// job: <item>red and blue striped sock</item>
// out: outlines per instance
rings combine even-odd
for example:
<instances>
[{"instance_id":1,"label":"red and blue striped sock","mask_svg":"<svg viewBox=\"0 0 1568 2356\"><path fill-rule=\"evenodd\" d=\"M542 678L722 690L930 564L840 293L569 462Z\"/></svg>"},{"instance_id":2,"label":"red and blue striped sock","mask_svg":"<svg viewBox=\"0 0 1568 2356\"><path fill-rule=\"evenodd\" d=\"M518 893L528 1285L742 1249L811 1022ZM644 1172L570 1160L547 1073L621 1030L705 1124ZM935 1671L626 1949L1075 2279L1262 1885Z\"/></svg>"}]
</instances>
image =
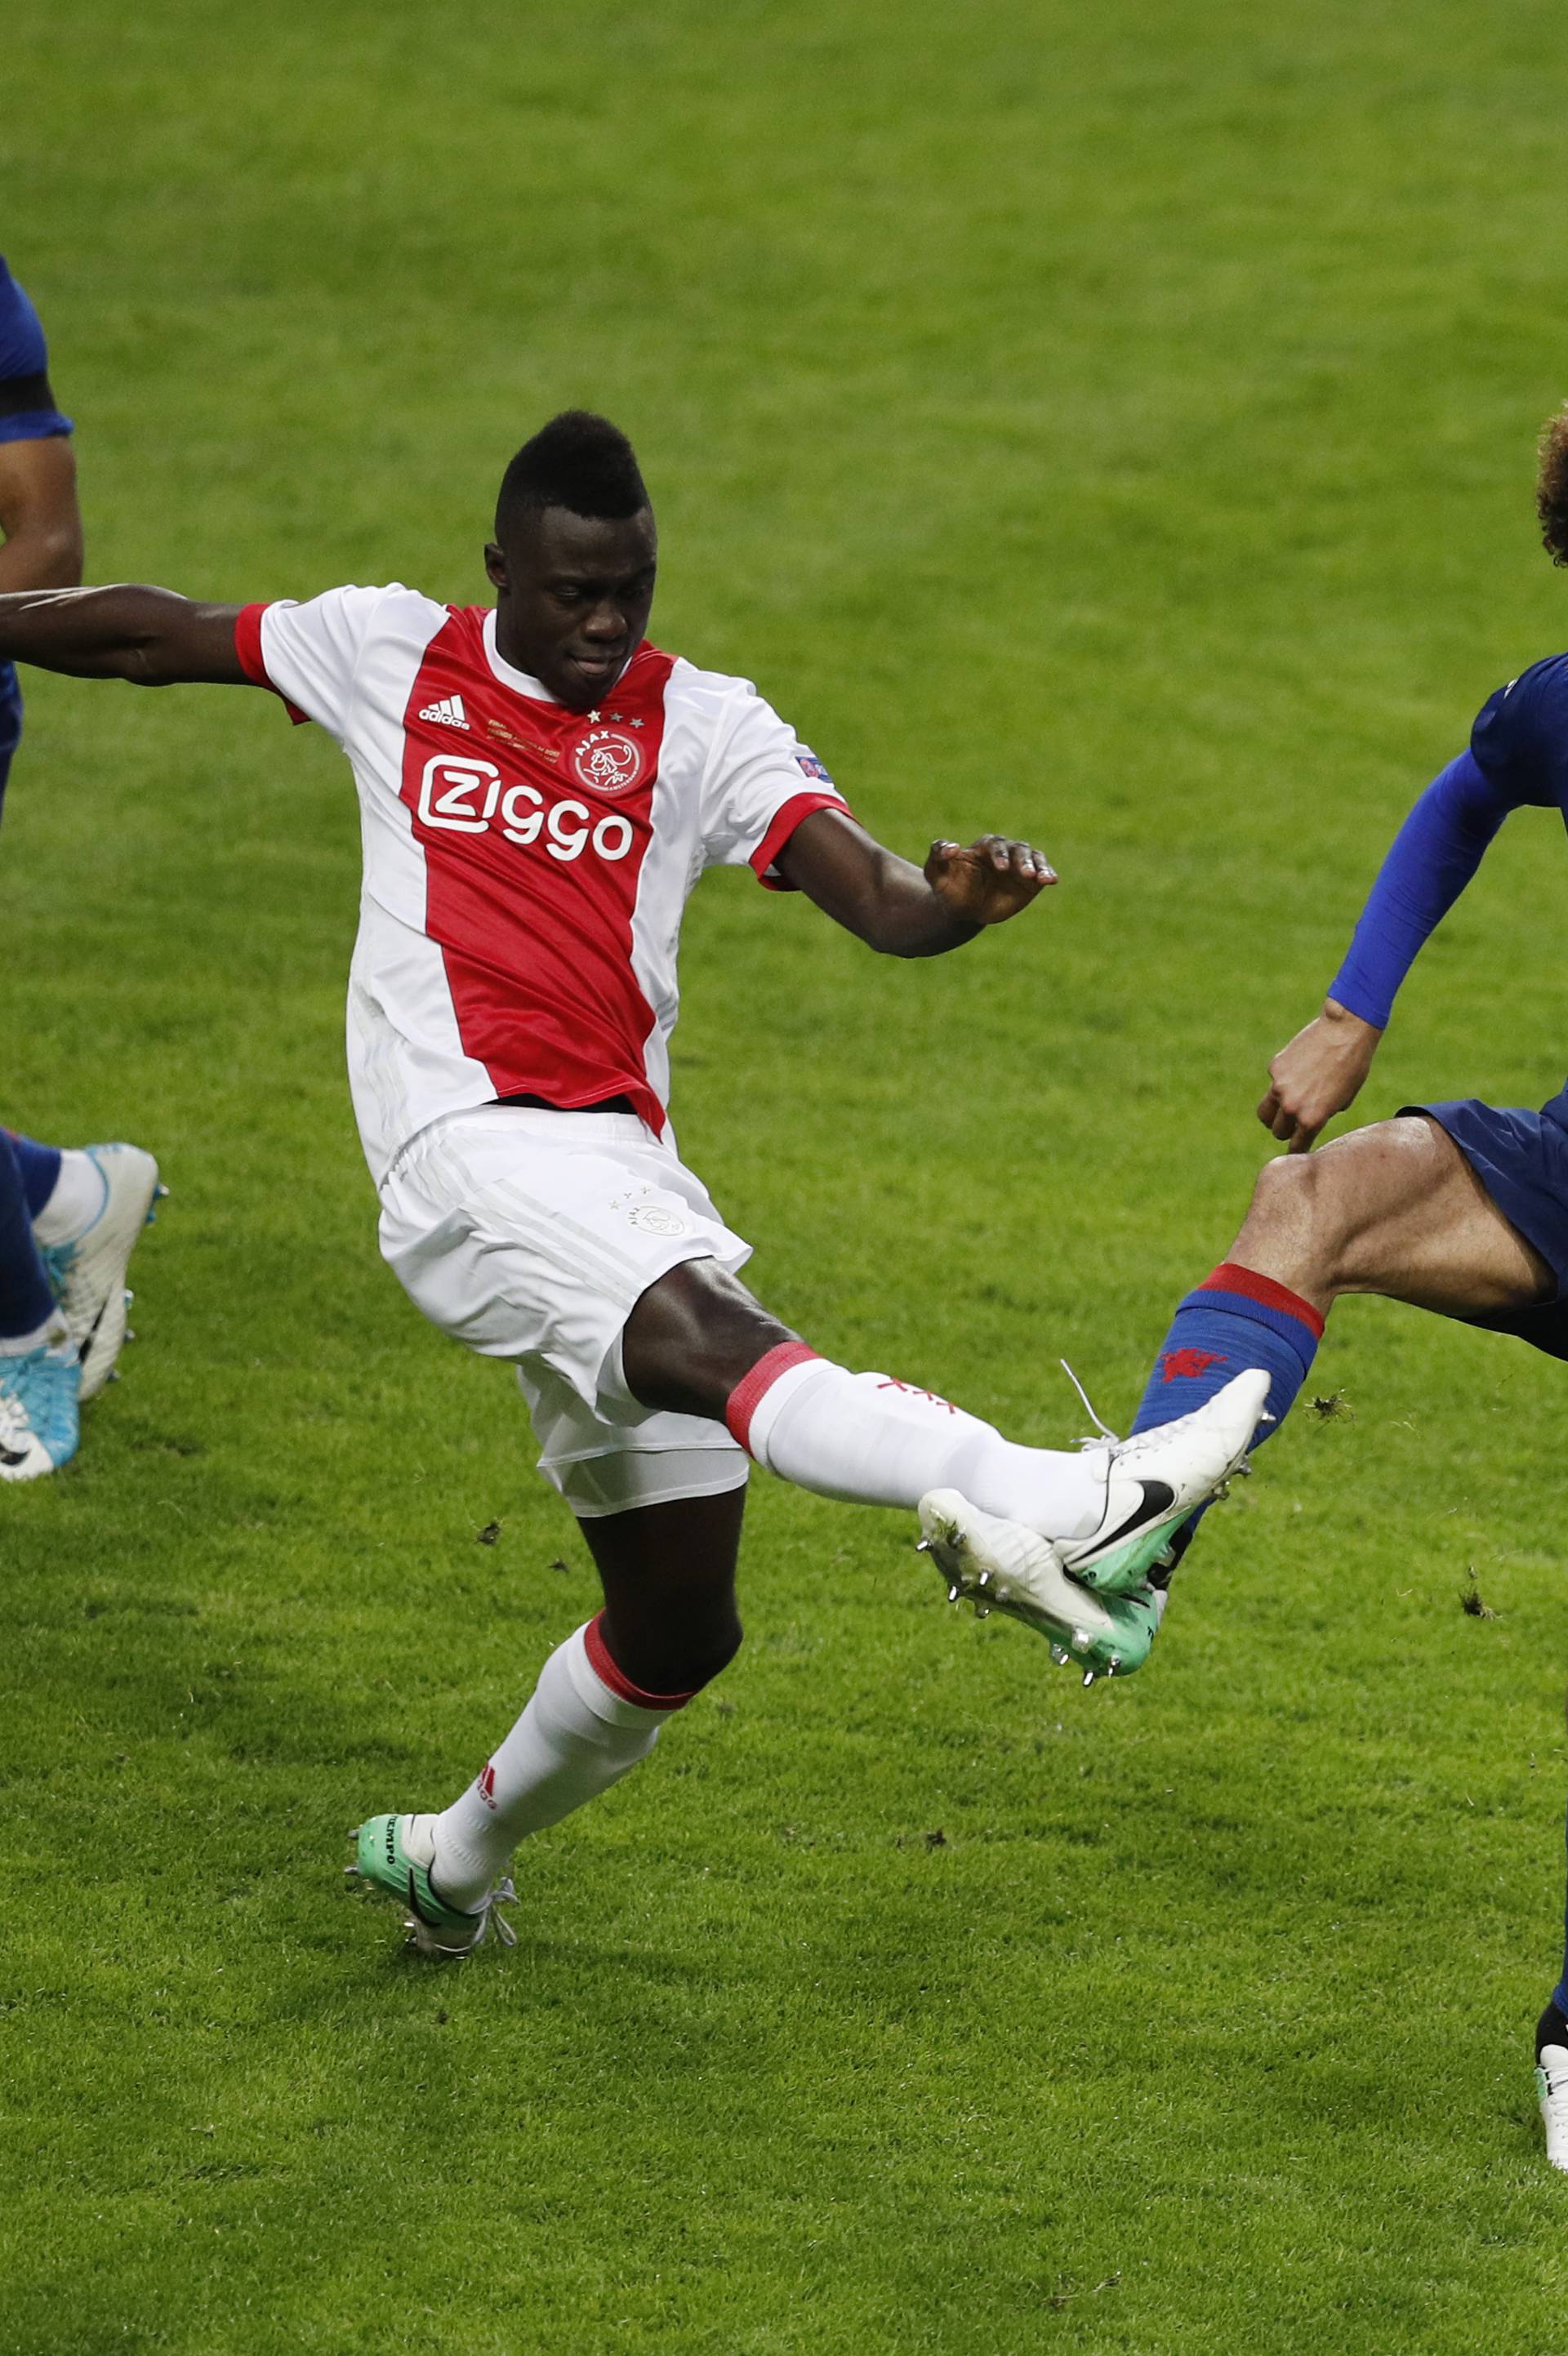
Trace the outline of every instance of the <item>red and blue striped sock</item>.
<instances>
[{"instance_id":1,"label":"red and blue striped sock","mask_svg":"<svg viewBox=\"0 0 1568 2356\"><path fill-rule=\"evenodd\" d=\"M1140 1431L1175 1419L1197 1408L1236 1376L1251 1368L1265 1368L1271 1376L1266 1414L1254 1437L1253 1447L1275 1431L1297 1397L1310 1369L1324 1326L1323 1317L1310 1304L1279 1282L1235 1263L1225 1262L1183 1299L1157 1356L1132 1429ZM1184 1551L1201 1517L1201 1511L1184 1525L1177 1548Z\"/></svg>"}]
</instances>

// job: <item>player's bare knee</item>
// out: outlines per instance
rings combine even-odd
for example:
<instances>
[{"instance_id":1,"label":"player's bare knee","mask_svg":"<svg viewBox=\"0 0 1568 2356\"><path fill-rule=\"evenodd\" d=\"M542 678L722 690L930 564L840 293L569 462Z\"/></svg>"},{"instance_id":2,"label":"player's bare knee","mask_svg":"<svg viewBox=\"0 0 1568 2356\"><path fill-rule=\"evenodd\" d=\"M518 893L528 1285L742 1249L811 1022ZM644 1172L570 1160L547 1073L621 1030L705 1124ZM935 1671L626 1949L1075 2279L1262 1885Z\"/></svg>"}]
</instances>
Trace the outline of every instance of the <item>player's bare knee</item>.
<instances>
[{"instance_id":1,"label":"player's bare knee","mask_svg":"<svg viewBox=\"0 0 1568 2356\"><path fill-rule=\"evenodd\" d=\"M1281 1156L1265 1165L1258 1177L1248 1218L1235 1247L1237 1258L1307 1295L1335 1291L1342 1279L1348 1251L1359 1220L1355 1171L1326 1149L1318 1154Z\"/></svg>"},{"instance_id":2,"label":"player's bare knee","mask_svg":"<svg viewBox=\"0 0 1568 2356\"><path fill-rule=\"evenodd\" d=\"M722 1419L729 1395L768 1349L795 1337L752 1296L745 1286L713 1258L700 1258L678 1264L650 1286L636 1304L622 1333L622 1365L627 1384L640 1404L660 1409Z\"/></svg>"},{"instance_id":3,"label":"player's bare knee","mask_svg":"<svg viewBox=\"0 0 1568 2356\"><path fill-rule=\"evenodd\" d=\"M725 1622L712 1626L693 1648L693 1682L682 1689L693 1692L714 1682L732 1663L741 1648L744 1632L737 1613L732 1610Z\"/></svg>"},{"instance_id":4,"label":"player's bare knee","mask_svg":"<svg viewBox=\"0 0 1568 2356\"><path fill-rule=\"evenodd\" d=\"M1287 1253L1294 1258L1315 1245L1330 1207L1322 1202L1321 1173L1316 1159L1303 1155L1284 1155L1268 1162L1259 1173L1242 1237L1247 1242L1267 1246L1273 1253Z\"/></svg>"},{"instance_id":5,"label":"player's bare knee","mask_svg":"<svg viewBox=\"0 0 1568 2356\"><path fill-rule=\"evenodd\" d=\"M734 1660L741 1646L744 1630L733 1606L689 1618L683 1622L627 1643L627 1673L651 1692L694 1694L714 1682Z\"/></svg>"}]
</instances>

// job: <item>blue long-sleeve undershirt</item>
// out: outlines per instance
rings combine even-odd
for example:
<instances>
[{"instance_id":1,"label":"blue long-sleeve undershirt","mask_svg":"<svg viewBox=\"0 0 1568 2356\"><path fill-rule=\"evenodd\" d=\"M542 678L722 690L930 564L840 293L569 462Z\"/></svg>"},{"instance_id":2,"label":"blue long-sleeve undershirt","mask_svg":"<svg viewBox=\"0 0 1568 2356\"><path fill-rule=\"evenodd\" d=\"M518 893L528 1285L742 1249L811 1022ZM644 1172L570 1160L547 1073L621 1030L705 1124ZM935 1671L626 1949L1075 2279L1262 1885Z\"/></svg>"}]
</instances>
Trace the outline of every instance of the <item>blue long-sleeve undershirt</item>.
<instances>
[{"instance_id":1,"label":"blue long-sleeve undershirt","mask_svg":"<svg viewBox=\"0 0 1568 2356\"><path fill-rule=\"evenodd\" d=\"M1494 785L1468 750L1444 768L1419 798L1386 855L1329 995L1369 1023L1386 1028L1397 992L1421 947L1471 879L1504 819L1519 803Z\"/></svg>"}]
</instances>

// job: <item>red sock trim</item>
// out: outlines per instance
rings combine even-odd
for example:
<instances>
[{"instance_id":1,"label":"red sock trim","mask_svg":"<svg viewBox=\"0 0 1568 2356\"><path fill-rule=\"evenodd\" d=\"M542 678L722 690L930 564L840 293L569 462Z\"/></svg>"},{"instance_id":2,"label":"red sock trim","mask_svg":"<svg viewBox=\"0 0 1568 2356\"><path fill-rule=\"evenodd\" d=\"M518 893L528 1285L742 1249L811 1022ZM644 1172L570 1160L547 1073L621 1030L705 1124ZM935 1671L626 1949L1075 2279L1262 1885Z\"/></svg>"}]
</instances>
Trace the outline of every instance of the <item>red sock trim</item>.
<instances>
[{"instance_id":1,"label":"red sock trim","mask_svg":"<svg viewBox=\"0 0 1568 2356\"><path fill-rule=\"evenodd\" d=\"M1219 1265L1205 1279L1199 1290L1238 1292L1307 1325L1316 1339L1321 1339L1325 1329L1325 1319L1311 1304L1276 1280L1237 1263L1227 1262Z\"/></svg>"},{"instance_id":2,"label":"red sock trim","mask_svg":"<svg viewBox=\"0 0 1568 2356\"><path fill-rule=\"evenodd\" d=\"M804 1343L796 1341L777 1345L761 1358L731 1393L725 1408L725 1421L732 1435L749 1454L749 1435L752 1419L766 1393L785 1371L821 1355Z\"/></svg>"},{"instance_id":3,"label":"red sock trim","mask_svg":"<svg viewBox=\"0 0 1568 2356\"><path fill-rule=\"evenodd\" d=\"M625 1676L611 1657L602 1630L603 1612L585 1626L585 1645L590 1665L604 1686L619 1698L648 1709L672 1711L684 1707L693 1697L694 1691L677 1694L655 1694L643 1689Z\"/></svg>"}]
</instances>

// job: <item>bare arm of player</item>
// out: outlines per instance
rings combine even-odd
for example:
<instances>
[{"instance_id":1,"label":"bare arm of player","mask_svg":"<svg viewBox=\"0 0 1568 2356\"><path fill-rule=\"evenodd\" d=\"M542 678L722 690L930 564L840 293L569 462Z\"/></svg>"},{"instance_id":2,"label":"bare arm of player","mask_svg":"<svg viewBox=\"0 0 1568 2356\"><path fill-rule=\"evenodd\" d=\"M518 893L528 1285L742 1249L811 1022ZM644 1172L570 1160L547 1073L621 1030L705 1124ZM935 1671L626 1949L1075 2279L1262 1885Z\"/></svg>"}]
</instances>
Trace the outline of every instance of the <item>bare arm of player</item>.
<instances>
[{"instance_id":1,"label":"bare arm of player","mask_svg":"<svg viewBox=\"0 0 1568 2356\"><path fill-rule=\"evenodd\" d=\"M1321 1012L1289 1041L1269 1066L1270 1085L1258 1107L1258 1118L1292 1153L1308 1151L1326 1122L1351 1104L1363 1084L1384 1033L1329 997Z\"/></svg>"},{"instance_id":2,"label":"bare arm of player","mask_svg":"<svg viewBox=\"0 0 1568 2356\"><path fill-rule=\"evenodd\" d=\"M907 958L934 956L961 946L985 926L1015 916L1058 878L1044 853L1025 843L990 835L967 847L947 841L933 843L923 870L881 846L852 819L836 811L819 810L807 817L790 836L777 862L781 875L843 926L878 952Z\"/></svg>"},{"instance_id":3,"label":"bare arm of player","mask_svg":"<svg viewBox=\"0 0 1568 2356\"><path fill-rule=\"evenodd\" d=\"M104 588L43 590L0 595L0 658L75 676L117 678L147 687L185 682L250 684L235 648L235 626L240 607L197 603L159 588L123 585Z\"/></svg>"},{"instance_id":4,"label":"bare arm of player","mask_svg":"<svg viewBox=\"0 0 1568 2356\"><path fill-rule=\"evenodd\" d=\"M70 442L65 435L48 435L38 439L0 442L0 593L66 587L81 581L83 557L83 535L77 498L74 458Z\"/></svg>"}]
</instances>

